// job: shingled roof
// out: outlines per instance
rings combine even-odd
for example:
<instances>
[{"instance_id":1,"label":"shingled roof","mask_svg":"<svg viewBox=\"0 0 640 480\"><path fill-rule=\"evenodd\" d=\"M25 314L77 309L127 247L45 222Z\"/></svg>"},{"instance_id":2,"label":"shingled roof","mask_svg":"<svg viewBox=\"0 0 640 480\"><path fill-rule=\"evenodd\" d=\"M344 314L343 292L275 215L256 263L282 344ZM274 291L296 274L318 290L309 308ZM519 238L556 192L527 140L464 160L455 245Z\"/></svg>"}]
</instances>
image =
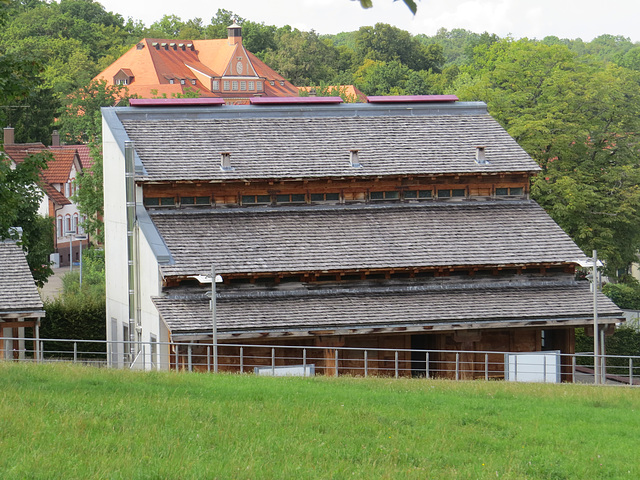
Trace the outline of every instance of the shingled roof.
<instances>
[{"instance_id":1,"label":"shingled roof","mask_svg":"<svg viewBox=\"0 0 640 480\"><path fill-rule=\"evenodd\" d=\"M120 117L129 139L135 141L135 147L148 175L138 179L153 181L222 181L252 179L345 178L399 175L460 174L485 174L511 172L538 172L540 168L530 157L487 112L485 104L457 102L451 104L399 105L345 104L332 107L298 108L256 106L222 107L172 117L164 112L139 116L133 108L119 111ZM232 170L220 171L220 155L230 151ZM478 164L475 159L477 146L484 146L489 164ZM354 168L350 163L351 149L358 149L361 168Z\"/></svg>"},{"instance_id":2,"label":"shingled roof","mask_svg":"<svg viewBox=\"0 0 640 480\"><path fill-rule=\"evenodd\" d=\"M43 305L23 251L13 240L0 241L0 317L44 317Z\"/></svg>"},{"instance_id":3,"label":"shingled roof","mask_svg":"<svg viewBox=\"0 0 640 480\"><path fill-rule=\"evenodd\" d=\"M224 336L247 333L311 331L336 329L345 330L371 329L384 327L417 329L426 332L430 330L464 328L481 328L490 322L500 322L505 327L520 327L538 325L542 322L555 325L574 325L587 323L593 318L592 295L588 282L567 282L521 286L507 286L500 284L480 283L452 288L438 288L422 285L361 289L357 288L292 292L248 293L241 295L219 293L216 305L218 332ZM174 298L167 296L154 298L153 302L173 335L202 333L207 334L211 331L211 316L209 302L204 296ZM603 295L598 294L598 311L602 323L615 323L622 315L622 311Z\"/></svg>"},{"instance_id":4,"label":"shingled roof","mask_svg":"<svg viewBox=\"0 0 640 480\"><path fill-rule=\"evenodd\" d=\"M532 201L503 201L481 202L469 201L454 203L432 201L422 204L393 206L389 205L316 207L284 207L213 210L206 212L176 210L151 212L151 217L173 256L174 264L160 266L164 276L186 276L209 273L212 263L220 273L248 273L326 271L458 266L497 266L571 263L585 258L584 254L539 205Z\"/></svg>"}]
</instances>

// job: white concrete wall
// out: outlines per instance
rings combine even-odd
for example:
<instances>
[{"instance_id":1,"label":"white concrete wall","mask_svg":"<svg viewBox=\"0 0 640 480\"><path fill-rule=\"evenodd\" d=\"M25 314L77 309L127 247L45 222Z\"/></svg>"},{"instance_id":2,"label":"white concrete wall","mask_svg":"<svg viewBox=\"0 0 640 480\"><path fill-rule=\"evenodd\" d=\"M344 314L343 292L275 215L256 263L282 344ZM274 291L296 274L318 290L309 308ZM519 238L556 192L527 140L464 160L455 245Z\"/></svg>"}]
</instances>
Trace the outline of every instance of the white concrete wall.
<instances>
[{"instance_id":1,"label":"white concrete wall","mask_svg":"<svg viewBox=\"0 0 640 480\"><path fill-rule=\"evenodd\" d=\"M125 171L124 155L119 148L113 135L103 118L103 162L104 208L105 257L107 332L107 341L122 340L122 326L128 322L127 241L126 218ZM122 356L122 346L118 346L119 358L120 363ZM112 327L112 319L116 322L116 332ZM111 354L111 348L107 349Z\"/></svg>"},{"instance_id":2,"label":"white concrete wall","mask_svg":"<svg viewBox=\"0 0 640 480\"><path fill-rule=\"evenodd\" d=\"M104 203L105 247L107 330L107 340L123 341L123 326L128 325L129 315L126 202L125 169L125 158L106 122L103 121ZM144 343L150 342L153 335L159 342L169 342L168 331L163 323L151 298L161 294L162 287L158 261L142 231L137 227L136 232L137 261L141 323L142 329L140 340ZM151 359L151 348L146 344L144 361L140 356L135 365L141 369L143 364L147 369L159 365L166 369L169 363L168 346L159 346L156 358ZM109 353L118 353L117 358L118 366L124 366L123 357L124 345L119 345ZM136 190L138 204L142 202L142 192L139 186ZM112 361L117 357L110 354ZM114 320L117 326L113 332Z\"/></svg>"}]
</instances>

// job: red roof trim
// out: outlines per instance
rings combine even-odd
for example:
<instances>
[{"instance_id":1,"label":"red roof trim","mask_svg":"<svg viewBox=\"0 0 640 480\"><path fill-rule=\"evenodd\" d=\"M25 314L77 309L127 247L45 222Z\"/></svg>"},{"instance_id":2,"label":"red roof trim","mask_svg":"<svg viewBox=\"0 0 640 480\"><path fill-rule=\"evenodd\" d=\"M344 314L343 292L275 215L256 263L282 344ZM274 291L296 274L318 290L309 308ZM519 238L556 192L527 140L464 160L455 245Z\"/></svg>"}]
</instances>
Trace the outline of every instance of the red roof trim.
<instances>
[{"instance_id":1,"label":"red roof trim","mask_svg":"<svg viewBox=\"0 0 640 480\"><path fill-rule=\"evenodd\" d=\"M369 103L416 103L439 102L452 102L460 100L456 95L402 95L400 96L368 96L367 98Z\"/></svg>"},{"instance_id":2,"label":"red roof trim","mask_svg":"<svg viewBox=\"0 0 640 480\"><path fill-rule=\"evenodd\" d=\"M343 101L341 97L335 96L337 97L252 97L249 102L253 105L257 105L298 104L331 104L342 103Z\"/></svg>"},{"instance_id":3,"label":"red roof trim","mask_svg":"<svg viewBox=\"0 0 640 480\"><path fill-rule=\"evenodd\" d=\"M202 97L200 98L171 98L149 99L130 99L130 105L136 107L174 106L218 106L226 104L223 98L215 97Z\"/></svg>"}]
</instances>

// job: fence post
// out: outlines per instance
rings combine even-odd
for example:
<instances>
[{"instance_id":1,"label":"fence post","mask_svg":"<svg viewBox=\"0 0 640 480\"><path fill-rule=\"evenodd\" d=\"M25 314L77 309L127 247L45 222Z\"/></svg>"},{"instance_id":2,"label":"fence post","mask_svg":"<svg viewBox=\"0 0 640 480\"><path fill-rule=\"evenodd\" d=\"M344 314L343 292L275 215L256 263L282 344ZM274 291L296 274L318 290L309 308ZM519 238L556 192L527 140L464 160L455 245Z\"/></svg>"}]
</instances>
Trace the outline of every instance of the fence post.
<instances>
[{"instance_id":1,"label":"fence post","mask_svg":"<svg viewBox=\"0 0 640 480\"><path fill-rule=\"evenodd\" d=\"M207 372L210 372L211 370L211 357L210 359L211 351L211 347L207 346Z\"/></svg>"},{"instance_id":2,"label":"fence post","mask_svg":"<svg viewBox=\"0 0 640 480\"><path fill-rule=\"evenodd\" d=\"M307 370L306 363L307 365L306 352L306 348L304 348L303 351L303 376L307 377Z\"/></svg>"},{"instance_id":3,"label":"fence post","mask_svg":"<svg viewBox=\"0 0 640 480\"><path fill-rule=\"evenodd\" d=\"M395 378L398 378L399 376L399 355L397 349L395 352Z\"/></svg>"},{"instance_id":4,"label":"fence post","mask_svg":"<svg viewBox=\"0 0 640 480\"><path fill-rule=\"evenodd\" d=\"M485 381L488 381L489 379L489 366L488 357L488 353L485 353Z\"/></svg>"},{"instance_id":5,"label":"fence post","mask_svg":"<svg viewBox=\"0 0 640 480\"><path fill-rule=\"evenodd\" d=\"M633 385L633 359L631 358L629 358L629 385Z\"/></svg>"},{"instance_id":6,"label":"fence post","mask_svg":"<svg viewBox=\"0 0 640 480\"><path fill-rule=\"evenodd\" d=\"M275 348L272 348L272 375L275 376Z\"/></svg>"},{"instance_id":7,"label":"fence post","mask_svg":"<svg viewBox=\"0 0 640 480\"><path fill-rule=\"evenodd\" d=\"M459 361L460 355L459 357L459 352L456 352L455 371L455 379L456 381L459 380Z\"/></svg>"},{"instance_id":8,"label":"fence post","mask_svg":"<svg viewBox=\"0 0 640 480\"><path fill-rule=\"evenodd\" d=\"M146 344L143 343L142 346L143 365L143 371L146 371Z\"/></svg>"},{"instance_id":9,"label":"fence post","mask_svg":"<svg viewBox=\"0 0 640 480\"><path fill-rule=\"evenodd\" d=\"M193 367L192 360L192 346L190 345L188 345L188 371L191 372L192 372Z\"/></svg>"},{"instance_id":10,"label":"fence post","mask_svg":"<svg viewBox=\"0 0 640 480\"><path fill-rule=\"evenodd\" d=\"M430 378L429 359L429 352L427 351L425 355L425 369L426 379L428 379Z\"/></svg>"},{"instance_id":11,"label":"fence post","mask_svg":"<svg viewBox=\"0 0 640 480\"><path fill-rule=\"evenodd\" d=\"M368 353L366 349L364 352L364 373L365 379L368 375Z\"/></svg>"},{"instance_id":12,"label":"fence post","mask_svg":"<svg viewBox=\"0 0 640 480\"><path fill-rule=\"evenodd\" d=\"M73 345L74 352L73 357L73 363L75 364L77 361L77 342L74 342Z\"/></svg>"},{"instance_id":13,"label":"fence post","mask_svg":"<svg viewBox=\"0 0 640 480\"><path fill-rule=\"evenodd\" d=\"M576 371L576 358L575 354L573 355L572 356L572 382L575 383L576 383L576 377L575 379Z\"/></svg>"},{"instance_id":14,"label":"fence post","mask_svg":"<svg viewBox=\"0 0 640 480\"><path fill-rule=\"evenodd\" d=\"M239 360L240 364L240 372L238 373L244 373L244 361L243 348L241 345L240 350L240 356Z\"/></svg>"},{"instance_id":15,"label":"fence post","mask_svg":"<svg viewBox=\"0 0 640 480\"><path fill-rule=\"evenodd\" d=\"M339 373L338 365L339 359L339 352L337 348L336 347L335 354L335 377L338 377Z\"/></svg>"},{"instance_id":16,"label":"fence post","mask_svg":"<svg viewBox=\"0 0 640 480\"><path fill-rule=\"evenodd\" d=\"M543 355L543 383L546 383L547 371L547 359L546 355Z\"/></svg>"}]
</instances>

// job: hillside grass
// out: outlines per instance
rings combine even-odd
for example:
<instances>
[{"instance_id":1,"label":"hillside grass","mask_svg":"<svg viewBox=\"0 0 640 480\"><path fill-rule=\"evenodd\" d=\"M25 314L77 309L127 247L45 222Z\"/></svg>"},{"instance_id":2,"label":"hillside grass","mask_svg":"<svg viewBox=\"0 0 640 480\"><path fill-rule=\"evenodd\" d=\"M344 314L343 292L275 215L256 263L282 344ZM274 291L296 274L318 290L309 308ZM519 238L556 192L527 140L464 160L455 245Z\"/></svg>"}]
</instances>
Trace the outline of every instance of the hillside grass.
<instances>
[{"instance_id":1,"label":"hillside grass","mask_svg":"<svg viewBox=\"0 0 640 480\"><path fill-rule=\"evenodd\" d=\"M567 479L572 478L607 479L640 478L640 388L555 385L370 378L284 378L163 372L143 373L64 365L38 365L1 362L0 367L0 479L34 478L101 479L175 478L179 479L382 478L450 479L455 478Z\"/></svg>"}]
</instances>

